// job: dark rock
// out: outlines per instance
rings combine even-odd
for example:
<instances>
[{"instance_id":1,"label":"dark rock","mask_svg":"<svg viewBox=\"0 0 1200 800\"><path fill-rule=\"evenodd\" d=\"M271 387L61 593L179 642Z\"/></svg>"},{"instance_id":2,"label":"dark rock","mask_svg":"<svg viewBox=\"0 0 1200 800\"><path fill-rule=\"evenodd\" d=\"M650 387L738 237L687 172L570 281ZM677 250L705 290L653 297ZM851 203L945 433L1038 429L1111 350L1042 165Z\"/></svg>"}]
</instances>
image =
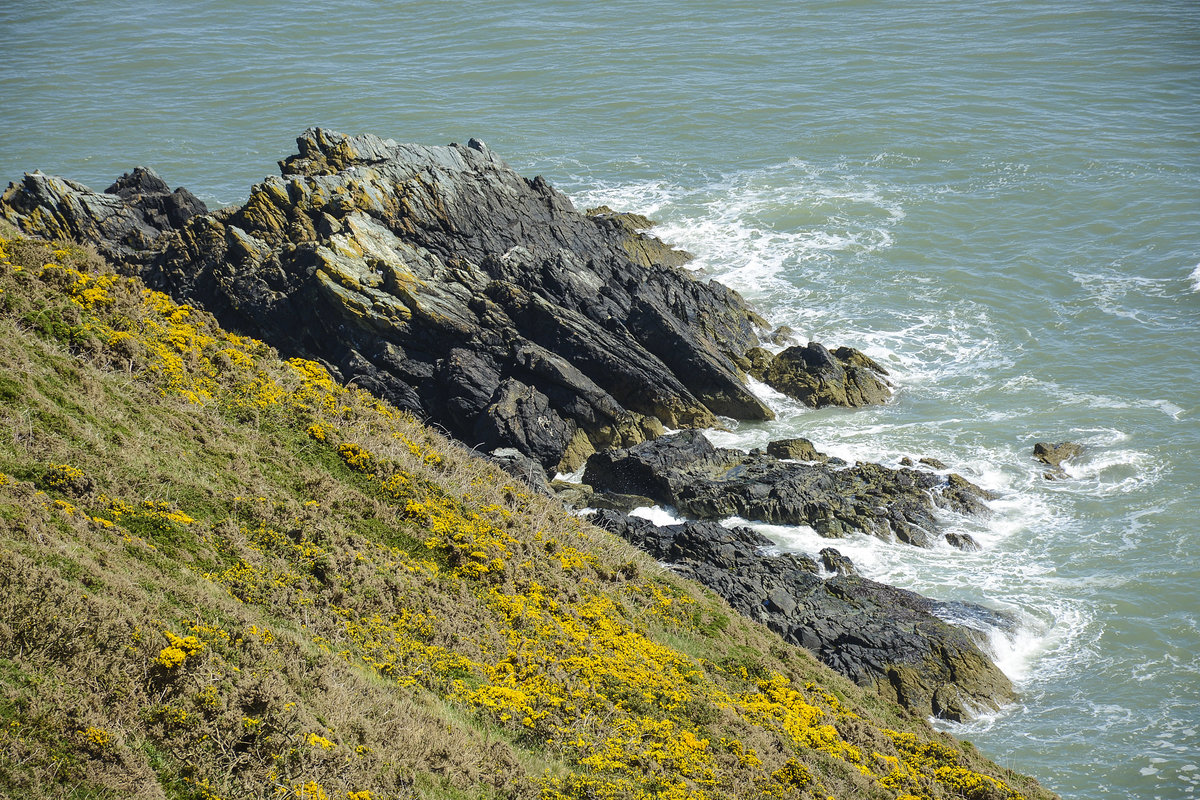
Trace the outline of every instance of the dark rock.
<instances>
[{"instance_id":1,"label":"dark rock","mask_svg":"<svg viewBox=\"0 0 1200 800\"><path fill-rule=\"evenodd\" d=\"M208 213L206 205L185 188L170 189L167 183L152 170L139 166L130 173L124 174L105 190L105 194L115 194L122 198L128 205L141 210L145 222L154 228L163 231L181 228L192 216Z\"/></svg>"},{"instance_id":2,"label":"dark rock","mask_svg":"<svg viewBox=\"0 0 1200 800\"><path fill-rule=\"evenodd\" d=\"M812 442L805 438L794 438L781 440L771 441L766 448L766 454L779 459L785 459L801 461L827 461L827 456L816 451Z\"/></svg>"},{"instance_id":3,"label":"dark rock","mask_svg":"<svg viewBox=\"0 0 1200 800\"><path fill-rule=\"evenodd\" d=\"M792 346L773 356L760 349L750 355L750 373L777 390L814 408L832 405L852 407L886 403L892 392L881 378L888 374L885 369L864 354L853 348L841 347L831 352L819 343L812 342L805 346Z\"/></svg>"},{"instance_id":4,"label":"dark rock","mask_svg":"<svg viewBox=\"0 0 1200 800\"><path fill-rule=\"evenodd\" d=\"M645 495L686 515L712 520L734 516L780 524L809 525L821 535L836 538L857 530L922 546L932 544L938 537L937 507L963 514L986 514L990 494L955 474L944 477L932 473L907 469L891 469L869 462L842 469L827 463L813 464L781 461L771 456L714 447L702 433L686 431L629 447L598 453L588 459L583 481L600 490ZM954 541L966 545L968 537L956 537Z\"/></svg>"},{"instance_id":5,"label":"dark rock","mask_svg":"<svg viewBox=\"0 0 1200 800\"><path fill-rule=\"evenodd\" d=\"M944 622L937 613L987 623L1013 624L998 612L968 604L941 603L844 572L824 581L814 560L799 554L763 555L774 543L749 528L726 528L713 522L691 522L659 527L646 520L600 510L590 520L626 539L684 576L708 586L741 613L770 627L787 641L807 648L822 661L861 685L872 687L918 714L962 720L971 708L995 708L1013 697L1011 684L980 650L978 630ZM828 549L821 553L826 564L849 564L838 552Z\"/></svg>"},{"instance_id":6,"label":"dark rock","mask_svg":"<svg viewBox=\"0 0 1200 800\"><path fill-rule=\"evenodd\" d=\"M923 457L919 459L919 463L936 470L943 470L947 469L947 465L937 459L930 457Z\"/></svg>"},{"instance_id":7,"label":"dark rock","mask_svg":"<svg viewBox=\"0 0 1200 800\"><path fill-rule=\"evenodd\" d=\"M549 399L546 395L514 378L508 378L503 381L497 389L492 403L476 419L474 436L485 448L512 447L544 464L552 465L557 464L575 432L575 425L554 412Z\"/></svg>"},{"instance_id":8,"label":"dark rock","mask_svg":"<svg viewBox=\"0 0 1200 800\"><path fill-rule=\"evenodd\" d=\"M946 542L961 550L968 551L979 551L981 548L976 540L968 534L959 532L947 532L945 535Z\"/></svg>"}]
</instances>

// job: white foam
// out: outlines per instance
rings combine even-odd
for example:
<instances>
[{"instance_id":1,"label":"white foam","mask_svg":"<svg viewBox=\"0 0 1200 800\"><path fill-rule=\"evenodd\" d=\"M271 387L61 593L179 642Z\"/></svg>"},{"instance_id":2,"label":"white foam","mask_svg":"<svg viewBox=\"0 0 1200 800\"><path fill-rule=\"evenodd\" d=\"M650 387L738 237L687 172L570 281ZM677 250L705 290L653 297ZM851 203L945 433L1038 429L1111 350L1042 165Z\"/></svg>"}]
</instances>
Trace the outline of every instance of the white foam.
<instances>
[{"instance_id":1,"label":"white foam","mask_svg":"<svg viewBox=\"0 0 1200 800\"><path fill-rule=\"evenodd\" d=\"M1111 449L1098 452L1086 452L1083 456L1063 462L1062 469L1073 481L1064 482L1051 487L1057 491L1081 492L1094 496L1101 497L1138 492L1157 483L1167 466L1147 453L1131 449Z\"/></svg>"},{"instance_id":2,"label":"white foam","mask_svg":"<svg viewBox=\"0 0 1200 800\"><path fill-rule=\"evenodd\" d=\"M586 463L573 472L568 473L557 472L553 480L577 484L581 484L586 467Z\"/></svg>"},{"instance_id":3,"label":"white foam","mask_svg":"<svg viewBox=\"0 0 1200 800\"><path fill-rule=\"evenodd\" d=\"M1149 402L1150 406L1156 408L1177 421L1185 411L1183 408L1167 400L1154 400Z\"/></svg>"},{"instance_id":4,"label":"white foam","mask_svg":"<svg viewBox=\"0 0 1200 800\"><path fill-rule=\"evenodd\" d=\"M675 515L672 510L659 506L641 507L633 509L629 512L629 516L639 517L648 520L658 526L664 526L682 523L685 519Z\"/></svg>"},{"instance_id":5,"label":"white foam","mask_svg":"<svg viewBox=\"0 0 1200 800\"><path fill-rule=\"evenodd\" d=\"M595 186L577 196L576 205L583 207L603 204L653 217L659 222L653 234L696 255L689 268L705 271L753 300L764 300L778 308L808 309L809 292L787 278L787 273L817 274L835 258L873 252L892 246L892 228L905 214L895 190L874 185L860 177L832 167L820 168L795 158L771 166L723 175L711 183L691 188L657 181ZM807 327L790 318L784 322L798 328Z\"/></svg>"}]
</instances>

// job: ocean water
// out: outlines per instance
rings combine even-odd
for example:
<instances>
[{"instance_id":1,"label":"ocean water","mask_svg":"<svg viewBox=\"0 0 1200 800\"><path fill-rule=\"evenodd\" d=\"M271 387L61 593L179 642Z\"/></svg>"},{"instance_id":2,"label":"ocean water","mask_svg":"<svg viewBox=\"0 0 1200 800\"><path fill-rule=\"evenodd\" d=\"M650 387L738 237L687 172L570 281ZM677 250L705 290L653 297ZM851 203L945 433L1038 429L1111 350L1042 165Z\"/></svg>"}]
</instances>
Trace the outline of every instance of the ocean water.
<instances>
[{"instance_id":1,"label":"ocean water","mask_svg":"<svg viewBox=\"0 0 1200 800\"><path fill-rule=\"evenodd\" d=\"M525 175L543 174L582 207L603 203L652 216L659 236L697 254L693 269L738 288L773 324L793 327L798 339L857 346L890 369L896 400L880 409L811 411L757 387L780 414L776 423L732 425L713 439L743 448L798 434L839 457L895 464L903 457L932 456L1001 495L989 520L947 519L981 541L982 551L924 550L857 537L834 543L870 576L941 598L971 600L1012 611L1023 621L1018 635L992 637L995 656L1021 692L1014 706L951 729L1006 766L1032 774L1068 799L1200 797L1200 6L1192 0L995 0L679 2L378 2L330 0L299 5L223 0L165 3L148 0L11 0L1 5L0 180L40 168L100 188L140 163L216 205L241 201L310 124L435 145L479 136ZM1047 481L1030 453L1040 439L1083 443L1064 480ZM781 546L812 550L828 544L803 528L765 527Z\"/></svg>"}]
</instances>

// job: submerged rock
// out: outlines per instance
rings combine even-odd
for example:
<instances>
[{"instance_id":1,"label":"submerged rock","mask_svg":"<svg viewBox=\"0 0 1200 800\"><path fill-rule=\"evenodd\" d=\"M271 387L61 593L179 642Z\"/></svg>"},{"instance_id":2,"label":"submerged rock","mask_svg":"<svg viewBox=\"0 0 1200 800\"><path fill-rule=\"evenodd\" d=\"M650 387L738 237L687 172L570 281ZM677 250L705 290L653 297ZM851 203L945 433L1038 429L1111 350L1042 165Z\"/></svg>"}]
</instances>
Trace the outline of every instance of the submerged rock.
<instances>
[{"instance_id":1,"label":"submerged rock","mask_svg":"<svg viewBox=\"0 0 1200 800\"><path fill-rule=\"evenodd\" d=\"M858 530L927 547L941 537L936 512L938 508L965 514L986 514L990 494L954 473L946 476L910 469L892 469L868 462L842 468L830 463L804 463L780 460L768 454L714 447L700 431L686 431L633 446L598 453L588 460L583 481L602 491L645 495L684 514L705 519L721 519L733 516L779 524L808 525L823 536L837 538ZM947 541L966 550L975 546L969 536L961 535Z\"/></svg>"},{"instance_id":2,"label":"submerged rock","mask_svg":"<svg viewBox=\"0 0 1200 800\"><path fill-rule=\"evenodd\" d=\"M708 586L742 614L767 625L788 642L807 648L826 664L863 686L869 686L918 714L960 720L970 717L971 709L993 709L1013 698L1012 684L979 649L980 632L946 622L937 614L982 618L993 624L1012 624L1002 614L981 607L938 602L854 575L850 561L833 550L822 550L822 562L835 565L838 575L824 580L814 559L798 554L767 555L774 547L772 541L748 528L727 528L712 522L692 522L660 527L646 520L601 510L590 521L619 535L687 577Z\"/></svg>"}]
</instances>

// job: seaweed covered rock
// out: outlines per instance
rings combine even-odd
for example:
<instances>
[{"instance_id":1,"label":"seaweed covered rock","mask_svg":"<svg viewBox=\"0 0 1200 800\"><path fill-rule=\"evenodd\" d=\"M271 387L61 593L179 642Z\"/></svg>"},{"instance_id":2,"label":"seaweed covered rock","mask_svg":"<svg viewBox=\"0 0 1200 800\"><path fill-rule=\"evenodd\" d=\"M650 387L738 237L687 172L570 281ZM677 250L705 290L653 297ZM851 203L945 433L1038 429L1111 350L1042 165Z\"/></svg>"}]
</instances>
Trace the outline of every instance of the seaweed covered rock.
<instances>
[{"instance_id":1,"label":"seaweed covered rock","mask_svg":"<svg viewBox=\"0 0 1200 800\"><path fill-rule=\"evenodd\" d=\"M945 476L909 468L893 469L869 462L842 468L831 462L811 463L781 460L769 454L714 447L700 431L685 431L630 447L597 453L588 460L583 481L602 491L646 495L687 515L711 520L735 516L772 523L810 526L823 536L838 538L856 530L921 546L930 545L941 537L936 512L939 508L963 514L988 514L987 500L993 496L956 474ZM959 535L946 540L966 550L975 547L969 536Z\"/></svg>"},{"instance_id":2,"label":"seaweed covered rock","mask_svg":"<svg viewBox=\"0 0 1200 800\"><path fill-rule=\"evenodd\" d=\"M998 612L973 604L940 602L854 575L850 561L833 550L822 550L822 562L836 566L837 576L825 579L812 557L791 553L772 555L774 542L746 527L726 528L716 523L702 521L663 526L612 511L599 511L590 520L621 536L687 577L710 587L741 614L763 623L790 642L807 648L823 662L861 685L868 686L919 715L961 720L971 716L971 709L996 708L1014 697L1010 680L981 652L982 629L992 626L1010 627L1013 621ZM977 629L950 624L941 617L973 621Z\"/></svg>"}]
</instances>

